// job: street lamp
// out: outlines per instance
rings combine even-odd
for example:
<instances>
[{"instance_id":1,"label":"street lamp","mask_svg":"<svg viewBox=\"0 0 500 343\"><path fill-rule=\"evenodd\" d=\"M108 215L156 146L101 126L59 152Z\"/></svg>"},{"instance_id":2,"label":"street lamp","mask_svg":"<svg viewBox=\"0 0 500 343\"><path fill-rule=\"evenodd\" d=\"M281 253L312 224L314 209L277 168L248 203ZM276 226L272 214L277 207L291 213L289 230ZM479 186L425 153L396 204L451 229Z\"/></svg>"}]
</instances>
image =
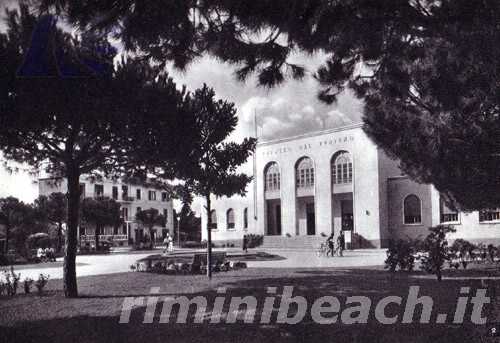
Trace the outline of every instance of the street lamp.
<instances>
[{"instance_id":1,"label":"street lamp","mask_svg":"<svg viewBox=\"0 0 500 343\"><path fill-rule=\"evenodd\" d=\"M178 247L181 248L180 235L180 222L181 216L179 213L177 216L177 223L178 239Z\"/></svg>"}]
</instances>

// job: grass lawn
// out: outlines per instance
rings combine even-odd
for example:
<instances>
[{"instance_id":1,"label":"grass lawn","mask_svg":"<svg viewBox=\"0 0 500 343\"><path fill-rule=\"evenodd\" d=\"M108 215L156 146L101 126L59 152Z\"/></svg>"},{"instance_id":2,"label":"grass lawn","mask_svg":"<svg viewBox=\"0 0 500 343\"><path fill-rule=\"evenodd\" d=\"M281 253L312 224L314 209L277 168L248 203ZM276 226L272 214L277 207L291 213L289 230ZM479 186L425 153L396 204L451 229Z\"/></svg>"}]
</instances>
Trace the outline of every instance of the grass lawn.
<instances>
[{"instance_id":1,"label":"grass lawn","mask_svg":"<svg viewBox=\"0 0 500 343\"><path fill-rule=\"evenodd\" d=\"M433 279L417 279L406 273L392 275L382 269L336 269L332 268L298 269L249 268L241 270L215 274L211 282L203 275L174 276L134 272L78 278L81 298L75 299L64 299L62 292L62 282L58 280L49 281L45 294L41 296L33 294L0 299L0 342L214 342L402 342L498 342L493 338L485 337L488 326L465 323L461 325L451 324L461 285L471 287L471 295L475 295L475 289L484 287L479 280L444 280L440 283ZM267 295L266 287L278 287L277 295L281 294L284 286L294 286L293 296L300 295L308 300L309 308L316 299L326 295L338 297L343 309L346 297L356 295L368 296L374 304L384 296L393 295L407 297L409 286L420 286L419 295L430 295L434 301L432 323L437 313L447 313L449 318L444 324L404 324L387 325L379 324L375 318L372 310L367 324L344 325L340 323L325 325L318 324L308 315L297 325L279 324L258 324L261 313L257 312L255 324L208 324L192 324L192 312L187 324L160 324L157 317L152 324L143 324L145 306L133 309L129 324L120 324L119 319L124 298L131 296L147 296L151 287L160 287L160 295L186 295L190 298L199 295L206 297L210 309L218 287L227 287L226 297L254 295L261 304ZM484 271L451 271L445 274L452 276L470 276L485 275ZM490 321L495 321L500 311L494 306L487 306L484 312ZM401 314L402 310L396 312L397 306L386 308L386 316ZM490 293L499 281L489 281ZM468 305L465 318L469 318L473 307ZM499 276L498 271L489 271L489 276ZM157 306L156 317L161 311L161 306ZM414 317L419 318L418 309Z\"/></svg>"}]
</instances>

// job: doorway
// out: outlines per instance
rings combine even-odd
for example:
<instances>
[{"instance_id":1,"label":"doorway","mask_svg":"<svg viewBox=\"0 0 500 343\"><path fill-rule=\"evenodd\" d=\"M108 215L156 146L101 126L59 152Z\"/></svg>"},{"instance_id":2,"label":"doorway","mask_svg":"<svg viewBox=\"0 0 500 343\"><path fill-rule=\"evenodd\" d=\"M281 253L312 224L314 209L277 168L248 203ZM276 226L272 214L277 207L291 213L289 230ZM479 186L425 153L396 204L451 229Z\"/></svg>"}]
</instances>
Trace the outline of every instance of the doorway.
<instances>
[{"instance_id":1,"label":"doorway","mask_svg":"<svg viewBox=\"0 0 500 343\"><path fill-rule=\"evenodd\" d=\"M352 200L342 200L341 203L341 226L343 231L353 231L354 226L353 219L353 204Z\"/></svg>"},{"instance_id":2,"label":"doorway","mask_svg":"<svg viewBox=\"0 0 500 343\"><path fill-rule=\"evenodd\" d=\"M306 206L306 219L307 235L315 235L315 218L314 203L308 203Z\"/></svg>"},{"instance_id":3,"label":"doorway","mask_svg":"<svg viewBox=\"0 0 500 343\"><path fill-rule=\"evenodd\" d=\"M275 199L271 200L266 200L266 209L267 215L266 222L267 220L266 227L266 235L281 235L282 228L281 221L281 203L279 199Z\"/></svg>"}]
</instances>

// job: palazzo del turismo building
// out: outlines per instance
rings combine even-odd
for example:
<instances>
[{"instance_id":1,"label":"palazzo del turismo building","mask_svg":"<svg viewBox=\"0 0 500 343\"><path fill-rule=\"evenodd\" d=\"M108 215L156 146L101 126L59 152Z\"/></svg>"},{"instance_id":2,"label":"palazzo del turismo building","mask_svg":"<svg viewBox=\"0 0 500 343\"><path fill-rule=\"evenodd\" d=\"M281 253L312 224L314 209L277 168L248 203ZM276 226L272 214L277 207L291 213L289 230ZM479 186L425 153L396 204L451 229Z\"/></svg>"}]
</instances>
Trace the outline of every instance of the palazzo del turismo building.
<instances>
[{"instance_id":1,"label":"palazzo del turismo building","mask_svg":"<svg viewBox=\"0 0 500 343\"><path fill-rule=\"evenodd\" d=\"M245 197L213 198L212 207L212 239L216 244L229 243L240 245L244 234L264 234L264 245L269 247L308 246L317 243L333 232L336 236L342 229L351 248L373 248L386 247L390 238L425 237L429 227L442 223L451 225L457 230L450 239L463 238L473 242L500 243L500 208L473 212L454 212L440 198L439 192L431 185L416 183L403 174L396 161L390 159L364 133L360 124L356 124L288 138L262 142L257 145L254 160L254 178ZM202 210L202 228L207 223L206 212ZM206 230L202 230L202 237L206 240Z\"/></svg>"}]
</instances>

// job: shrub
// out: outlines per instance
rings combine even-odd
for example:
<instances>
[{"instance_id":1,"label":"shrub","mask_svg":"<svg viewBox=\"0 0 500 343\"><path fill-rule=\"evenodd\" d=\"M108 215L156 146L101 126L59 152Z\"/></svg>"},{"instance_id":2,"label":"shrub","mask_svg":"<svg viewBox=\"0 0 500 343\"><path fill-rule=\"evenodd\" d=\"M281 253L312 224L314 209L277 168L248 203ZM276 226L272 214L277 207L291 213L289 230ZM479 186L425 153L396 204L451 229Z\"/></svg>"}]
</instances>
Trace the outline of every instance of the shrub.
<instances>
[{"instance_id":1,"label":"shrub","mask_svg":"<svg viewBox=\"0 0 500 343\"><path fill-rule=\"evenodd\" d=\"M462 265L465 270L468 264L474 257L474 251L477 247L472 243L463 239L456 239L453 243L450 248L450 258L452 259L457 258Z\"/></svg>"},{"instance_id":2,"label":"shrub","mask_svg":"<svg viewBox=\"0 0 500 343\"><path fill-rule=\"evenodd\" d=\"M29 294L31 291L31 287L34 281L33 279L29 278L25 278L23 282L24 288L24 290L25 294Z\"/></svg>"},{"instance_id":3,"label":"shrub","mask_svg":"<svg viewBox=\"0 0 500 343\"><path fill-rule=\"evenodd\" d=\"M14 269L14 268L15 267L11 266L10 271L4 271L5 283L6 285L7 295L12 296L16 295L17 291L18 284L20 279L20 273L15 274Z\"/></svg>"},{"instance_id":4,"label":"shrub","mask_svg":"<svg viewBox=\"0 0 500 343\"><path fill-rule=\"evenodd\" d=\"M201 243L201 248L207 248L208 242L205 240L204 239ZM213 248L217 247L216 246L214 242L211 242L212 249Z\"/></svg>"},{"instance_id":5,"label":"shrub","mask_svg":"<svg viewBox=\"0 0 500 343\"><path fill-rule=\"evenodd\" d=\"M494 244L490 244L487 246L488 256L491 262L494 262L498 254L498 248L493 245Z\"/></svg>"},{"instance_id":6,"label":"shrub","mask_svg":"<svg viewBox=\"0 0 500 343\"><path fill-rule=\"evenodd\" d=\"M1 253L0 254L0 264L1 266L5 266L11 264L11 261L9 259L5 254Z\"/></svg>"},{"instance_id":7,"label":"shrub","mask_svg":"<svg viewBox=\"0 0 500 343\"><path fill-rule=\"evenodd\" d=\"M200 248L202 247L202 243L201 242L191 241L185 241L187 242L183 242L182 246L186 248Z\"/></svg>"},{"instance_id":8,"label":"shrub","mask_svg":"<svg viewBox=\"0 0 500 343\"><path fill-rule=\"evenodd\" d=\"M37 287L38 294L40 294L42 293L44 288L48 282L50 276L48 275L40 274L36 282L35 283L36 289Z\"/></svg>"},{"instance_id":9,"label":"shrub","mask_svg":"<svg viewBox=\"0 0 500 343\"><path fill-rule=\"evenodd\" d=\"M424 253L421 257L421 268L428 272L436 275L438 281L441 281L442 277L442 269L445 262L450 260L450 256L448 246L448 242L446 239L446 234L456 231L451 226L439 225L434 227L429 228L430 232L423 242L423 251Z\"/></svg>"},{"instance_id":10,"label":"shrub","mask_svg":"<svg viewBox=\"0 0 500 343\"><path fill-rule=\"evenodd\" d=\"M385 261L385 268L390 270L391 272L395 272L398 267L401 270L413 271L415 260L414 254L416 251L416 244L411 240L406 240L400 239L398 240L389 240L389 247L387 251L387 258Z\"/></svg>"},{"instance_id":11,"label":"shrub","mask_svg":"<svg viewBox=\"0 0 500 343\"><path fill-rule=\"evenodd\" d=\"M254 248L263 244L263 239L264 239L263 235L253 234L247 234L247 247L250 248Z\"/></svg>"}]
</instances>

